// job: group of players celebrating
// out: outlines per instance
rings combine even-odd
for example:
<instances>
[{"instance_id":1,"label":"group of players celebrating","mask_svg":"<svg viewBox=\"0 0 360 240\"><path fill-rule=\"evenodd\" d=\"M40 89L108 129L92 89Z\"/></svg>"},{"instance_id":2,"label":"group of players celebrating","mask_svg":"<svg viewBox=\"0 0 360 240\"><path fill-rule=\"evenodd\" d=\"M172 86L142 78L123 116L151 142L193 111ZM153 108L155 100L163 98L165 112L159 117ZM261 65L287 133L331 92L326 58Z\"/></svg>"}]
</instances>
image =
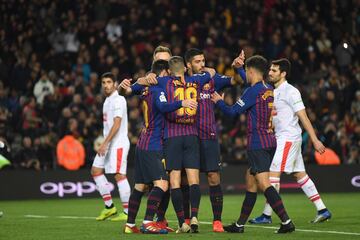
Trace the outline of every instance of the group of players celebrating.
<instances>
[{"instance_id":1,"label":"group of players celebrating","mask_svg":"<svg viewBox=\"0 0 360 240\"><path fill-rule=\"evenodd\" d=\"M197 233L199 229L198 213L201 195L199 184L199 175L201 171L207 174L210 198L213 214L213 232L242 232L255 203L258 189L264 193L267 201L263 215L249 221L254 224L261 223L271 223L272 209L282 221L277 233L293 232L296 228L288 215L279 194L281 172L292 173L309 199L314 203L318 211L313 223L325 221L331 218L331 214L327 209L321 199L312 180L306 174L301 153L301 129L298 122L299 118L310 137L316 151L323 153L326 149L318 139L305 111L300 92L285 80L290 72L290 64L287 59L273 60L269 71L268 61L264 57L256 55L246 59L243 51L234 60L232 65L236 71L236 76L231 77L218 74L214 69L205 67L205 56L201 50L193 48L185 52L185 59L179 56L172 56L169 48L160 46L154 52L151 72L131 84L131 79L124 79L118 88L121 95L138 95L141 100L144 123L135 151L135 185L129 197L130 187L126 177L126 161L128 149L126 105L125 98L118 94L115 76L109 73L104 74L101 79L106 98L103 109L104 133L105 141L99 149L92 168L92 174L105 204L105 208L96 220L103 220L116 214L117 210L113 204L104 171L115 175L123 205L124 212L112 220L126 220L124 233L138 233L165 234L174 230L168 226L165 215L171 197L178 221L177 233ZM246 193L238 221L224 227L221 220L223 205L223 195L220 183L220 150L214 110L216 106L227 116L236 116L243 113L247 114L247 145L248 167L246 174ZM218 92L241 82L245 83L246 88L243 94L233 106L228 106ZM136 225L135 221L143 194L149 190L145 216L139 230ZM268 74L268 82L263 78Z\"/></svg>"}]
</instances>

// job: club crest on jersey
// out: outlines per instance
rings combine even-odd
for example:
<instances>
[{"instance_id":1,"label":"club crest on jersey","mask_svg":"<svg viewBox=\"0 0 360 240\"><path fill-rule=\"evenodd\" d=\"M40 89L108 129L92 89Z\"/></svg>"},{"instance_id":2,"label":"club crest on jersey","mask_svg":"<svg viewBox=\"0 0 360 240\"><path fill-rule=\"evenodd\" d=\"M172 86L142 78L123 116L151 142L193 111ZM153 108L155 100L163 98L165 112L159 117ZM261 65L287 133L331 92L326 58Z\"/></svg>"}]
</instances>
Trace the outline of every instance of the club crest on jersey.
<instances>
[{"instance_id":1,"label":"club crest on jersey","mask_svg":"<svg viewBox=\"0 0 360 240\"><path fill-rule=\"evenodd\" d=\"M149 93L149 87L145 87L147 88L144 88L142 92L142 96L147 96Z\"/></svg>"},{"instance_id":2,"label":"club crest on jersey","mask_svg":"<svg viewBox=\"0 0 360 240\"><path fill-rule=\"evenodd\" d=\"M266 92L262 95L262 99L265 100L269 97L273 97L273 91L272 90L269 90L265 91Z\"/></svg>"},{"instance_id":3,"label":"club crest on jersey","mask_svg":"<svg viewBox=\"0 0 360 240\"><path fill-rule=\"evenodd\" d=\"M107 114L105 112L103 115L103 122L106 122L107 120Z\"/></svg>"},{"instance_id":4,"label":"club crest on jersey","mask_svg":"<svg viewBox=\"0 0 360 240\"><path fill-rule=\"evenodd\" d=\"M211 87L209 83L207 83L203 86L203 90L207 91L210 90Z\"/></svg>"}]
</instances>

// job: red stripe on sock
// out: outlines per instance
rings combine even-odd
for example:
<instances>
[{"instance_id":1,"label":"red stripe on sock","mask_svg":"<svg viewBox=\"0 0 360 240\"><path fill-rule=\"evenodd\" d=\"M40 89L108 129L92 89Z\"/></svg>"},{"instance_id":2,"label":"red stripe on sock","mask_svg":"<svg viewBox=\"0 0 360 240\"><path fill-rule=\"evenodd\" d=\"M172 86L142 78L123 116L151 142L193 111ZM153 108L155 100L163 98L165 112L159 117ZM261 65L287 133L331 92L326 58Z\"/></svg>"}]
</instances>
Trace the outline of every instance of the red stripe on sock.
<instances>
[{"instance_id":1,"label":"red stripe on sock","mask_svg":"<svg viewBox=\"0 0 360 240\"><path fill-rule=\"evenodd\" d=\"M300 187L301 187L307 183L307 182L310 178L308 176L308 178L301 183L300 182Z\"/></svg>"},{"instance_id":2,"label":"red stripe on sock","mask_svg":"<svg viewBox=\"0 0 360 240\"><path fill-rule=\"evenodd\" d=\"M106 197L103 197L103 200L106 201L112 200L112 197L110 196Z\"/></svg>"},{"instance_id":3,"label":"red stripe on sock","mask_svg":"<svg viewBox=\"0 0 360 240\"><path fill-rule=\"evenodd\" d=\"M319 196L317 197L316 197L310 200L313 202L320 199L320 196Z\"/></svg>"}]
</instances>

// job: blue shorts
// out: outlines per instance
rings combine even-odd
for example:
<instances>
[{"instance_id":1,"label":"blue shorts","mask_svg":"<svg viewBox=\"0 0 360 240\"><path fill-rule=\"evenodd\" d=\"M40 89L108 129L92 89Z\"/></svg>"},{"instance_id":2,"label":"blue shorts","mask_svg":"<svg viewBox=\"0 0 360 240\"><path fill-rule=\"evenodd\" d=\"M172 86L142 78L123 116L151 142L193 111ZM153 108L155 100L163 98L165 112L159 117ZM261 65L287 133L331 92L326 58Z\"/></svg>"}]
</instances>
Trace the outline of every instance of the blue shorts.
<instances>
[{"instance_id":1,"label":"blue shorts","mask_svg":"<svg viewBox=\"0 0 360 240\"><path fill-rule=\"evenodd\" d=\"M201 140L200 138L200 168L201 172L216 172L220 171L221 166L220 153L220 147L217 139L211 140Z\"/></svg>"},{"instance_id":2,"label":"blue shorts","mask_svg":"<svg viewBox=\"0 0 360 240\"><path fill-rule=\"evenodd\" d=\"M269 172L270 167L276 148L269 148L265 149L261 149L247 150L248 160L248 168L250 169L250 173L253 175L264 172Z\"/></svg>"},{"instance_id":3,"label":"blue shorts","mask_svg":"<svg viewBox=\"0 0 360 240\"><path fill-rule=\"evenodd\" d=\"M152 183L154 181L163 179L164 180L168 180L168 176L165 171L163 151L153 151L143 150L136 148L135 151L135 183L148 184Z\"/></svg>"},{"instance_id":4,"label":"blue shorts","mask_svg":"<svg viewBox=\"0 0 360 240\"><path fill-rule=\"evenodd\" d=\"M164 144L164 150L166 161L166 170L170 171L173 170L180 170L184 168L187 169L200 169L199 142L197 136L180 136L178 137L174 137L165 139Z\"/></svg>"}]
</instances>

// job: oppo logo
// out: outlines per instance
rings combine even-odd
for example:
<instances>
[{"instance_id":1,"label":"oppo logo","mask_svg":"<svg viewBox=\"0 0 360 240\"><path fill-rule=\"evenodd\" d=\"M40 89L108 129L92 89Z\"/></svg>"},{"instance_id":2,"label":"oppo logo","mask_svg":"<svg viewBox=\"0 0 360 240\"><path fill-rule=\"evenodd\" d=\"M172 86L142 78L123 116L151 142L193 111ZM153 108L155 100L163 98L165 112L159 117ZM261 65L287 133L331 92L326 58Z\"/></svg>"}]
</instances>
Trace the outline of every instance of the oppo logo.
<instances>
[{"instance_id":1,"label":"oppo logo","mask_svg":"<svg viewBox=\"0 0 360 240\"><path fill-rule=\"evenodd\" d=\"M354 187L360 187L360 175L353 177L351 181L351 182Z\"/></svg>"},{"instance_id":2,"label":"oppo logo","mask_svg":"<svg viewBox=\"0 0 360 240\"><path fill-rule=\"evenodd\" d=\"M97 189L95 183L87 181L83 181L85 182L60 182L56 183L52 182L46 182L41 184L40 187L40 191L45 194L50 195L56 194L60 197L64 197L67 194L75 194L79 197L81 197L85 194L94 193ZM114 185L113 184L109 182L108 185L110 191L113 191L114 187Z\"/></svg>"}]
</instances>

